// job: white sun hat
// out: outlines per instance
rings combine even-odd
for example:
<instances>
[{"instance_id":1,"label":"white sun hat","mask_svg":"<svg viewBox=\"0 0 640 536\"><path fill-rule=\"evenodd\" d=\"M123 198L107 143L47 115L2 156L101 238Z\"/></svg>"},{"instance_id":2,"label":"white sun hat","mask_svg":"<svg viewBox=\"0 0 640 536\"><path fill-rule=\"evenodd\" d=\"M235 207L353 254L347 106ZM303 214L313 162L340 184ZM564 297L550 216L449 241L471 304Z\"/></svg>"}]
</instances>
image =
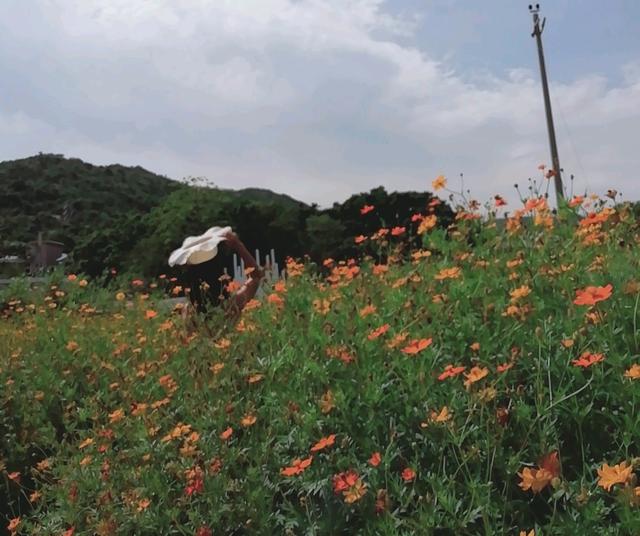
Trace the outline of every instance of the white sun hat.
<instances>
[{"instance_id":1,"label":"white sun hat","mask_svg":"<svg viewBox=\"0 0 640 536\"><path fill-rule=\"evenodd\" d=\"M197 236L190 236L185 239L181 247L173 251L170 256L168 262L169 266L182 265L190 265L199 264L211 260L218 254L218 244L226 239L226 234L232 231L230 226L224 227L214 226L201 235Z\"/></svg>"}]
</instances>

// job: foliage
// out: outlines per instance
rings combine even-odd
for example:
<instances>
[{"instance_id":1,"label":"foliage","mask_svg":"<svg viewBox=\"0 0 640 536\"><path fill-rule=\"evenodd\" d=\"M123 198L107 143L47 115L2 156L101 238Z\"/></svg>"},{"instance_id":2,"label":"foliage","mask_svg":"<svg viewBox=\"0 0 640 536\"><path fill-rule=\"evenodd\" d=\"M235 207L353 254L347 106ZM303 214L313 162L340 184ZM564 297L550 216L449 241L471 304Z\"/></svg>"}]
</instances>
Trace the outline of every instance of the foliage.
<instances>
[{"instance_id":1,"label":"foliage","mask_svg":"<svg viewBox=\"0 0 640 536\"><path fill-rule=\"evenodd\" d=\"M24 253L26 243L36 239L41 230L45 239L59 240L66 244L71 255L69 269L96 276L115 267L116 271L155 276L166 270L167 253L180 245L185 236L200 234L213 225L231 225L240 235L250 250L259 249L265 253L274 248L280 263L288 256L298 257L309 252L316 261L331 256L354 255L353 236L367 232L377 220L353 218L353 209L372 202L376 204L377 214L390 224L406 224L413 213L422 209L431 198L429 193L397 192L389 194L380 187L367 194L354 195L342 204L335 204L331 209L322 210L266 189L251 188L235 191L207 186L202 180L193 179L180 183L151 173L138 167L96 166L57 155L41 155L0 164L0 185L7 194L0 199L0 253ZM443 205L441 209L442 226L451 221L452 211Z\"/></svg>"},{"instance_id":2,"label":"foliage","mask_svg":"<svg viewBox=\"0 0 640 536\"><path fill-rule=\"evenodd\" d=\"M358 261L288 262L288 279L269 289L265 300L250 302L238 323L226 325L220 318L191 331L179 312L163 309L161 298L176 284L165 277L143 281L118 278L105 288L80 274L65 278L56 273L48 284L34 291L18 285L4 292L0 333L0 453L8 519L17 534L255 534L432 534L444 535L507 534L636 534L640 529L638 466L640 371L638 328L638 227L627 207L593 203L586 216L576 204L551 215L543 198L535 198L498 228L492 212L485 221L469 210L459 210L446 233L437 227L423 228L421 248L408 251L404 233L382 233L373 222ZM328 220L310 220L321 241L329 236L318 231ZM361 216L359 201L351 219L375 218L375 210ZM168 230L159 228L157 248Z\"/></svg>"}]
</instances>

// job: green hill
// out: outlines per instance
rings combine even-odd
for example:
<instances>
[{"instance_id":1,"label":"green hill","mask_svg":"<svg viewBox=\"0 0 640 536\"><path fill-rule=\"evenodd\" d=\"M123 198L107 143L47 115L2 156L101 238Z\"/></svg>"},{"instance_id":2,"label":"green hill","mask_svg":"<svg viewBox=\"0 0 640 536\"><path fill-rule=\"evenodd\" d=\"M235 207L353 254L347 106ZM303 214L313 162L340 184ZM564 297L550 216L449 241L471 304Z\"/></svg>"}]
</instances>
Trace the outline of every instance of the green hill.
<instances>
[{"instance_id":1,"label":"green hill","mask_svg":"<svg viewBox=\"0 0 640 536\"><path fill-rule=\"evenodd\" d=\"M238 232L249 249L276 250L279 262L287 256L301 256L309 252L314 259L355 254L354 236L374 233L381 221L388 226L412 226L411 214L425 210L432 194L424 192L396 192L389 194L381 187L351 197L343 203L336 203L329 209L321 210L285 195L261 188L232 190L210 187L196 179L179 182L138 167L127 167L119 165L97 166L61 155L41 154L33 157L0 163L0 189L5 193L0 200L0 256L8 254L23 255L27 244L42 232L43 238L63 242L70 257L69 269L97 276L109 268L155 276L167 270L166 261L168 253L180 244L185 236L199 234L212 225L230 225ZM452 221L452 212L445 204L436 209L442 226ZM357 216L363 204L375 204L375 213L362 217Z\"/></svg>"}]
</instances>

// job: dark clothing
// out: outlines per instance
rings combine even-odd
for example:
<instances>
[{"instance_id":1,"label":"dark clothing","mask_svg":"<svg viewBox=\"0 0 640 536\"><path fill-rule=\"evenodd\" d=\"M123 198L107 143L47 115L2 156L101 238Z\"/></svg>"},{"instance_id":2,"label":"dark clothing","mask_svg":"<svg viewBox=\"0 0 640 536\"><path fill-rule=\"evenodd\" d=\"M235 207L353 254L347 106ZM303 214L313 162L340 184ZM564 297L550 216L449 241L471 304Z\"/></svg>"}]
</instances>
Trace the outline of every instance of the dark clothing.
<instances>
[{"instance_id":1,"label":"dark clothing","mask_svg":"<svg viewBox=\"0 0 640 536\"><path fill-rule=\"evenodd\" d=\"M220 278L224 276L225 269L232 279L232 267L231 256L225 244L221 243L218 247L218 255L209 261L199 264L185 266L185 287L190 288L189 296L190 300L196 311L208 316L229 296L224 289L228 281L220 281Z\"/></svg>"}]
</instances>

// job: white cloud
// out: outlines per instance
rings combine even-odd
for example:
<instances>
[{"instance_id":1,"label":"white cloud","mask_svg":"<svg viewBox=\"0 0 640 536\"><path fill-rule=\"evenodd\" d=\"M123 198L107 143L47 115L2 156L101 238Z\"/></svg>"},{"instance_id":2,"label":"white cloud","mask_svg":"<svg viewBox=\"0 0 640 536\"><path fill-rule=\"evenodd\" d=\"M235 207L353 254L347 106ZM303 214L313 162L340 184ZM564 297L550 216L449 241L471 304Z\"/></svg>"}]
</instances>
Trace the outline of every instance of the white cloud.
<instances>
[{"instance_id":1,"label":"white cloud","mask_svg":"<svg viewBox=\"0 0 640 536\"><path fill-rule=\"evenodd\" d=\"M11 77L0 104L0 132L12 140L0 149L0 157L8 159L41 151L59 152L99 163L139 164L169 176L205 175L222 187L263 186L324 204L383 183L389 189L426 189L434 175L466 173L467 184L480 199L499 192L514 198L511 185L534 173L536 165L549 159L538 72L520 66L487 77L455 72L445 62L432 57L412 38L416 17L394 17L382 0L85 0L33 0L30 6L15 2L0 6L0 68ZM616 186L630 197L640 197L632 177L639 162L633 140L640 137L640 71L640 63L621 66L622 82L616 88L605 78L592 74L551 87L564 169L577 173L580 187L601 188Z\"/></svg>"}]
</instances>

